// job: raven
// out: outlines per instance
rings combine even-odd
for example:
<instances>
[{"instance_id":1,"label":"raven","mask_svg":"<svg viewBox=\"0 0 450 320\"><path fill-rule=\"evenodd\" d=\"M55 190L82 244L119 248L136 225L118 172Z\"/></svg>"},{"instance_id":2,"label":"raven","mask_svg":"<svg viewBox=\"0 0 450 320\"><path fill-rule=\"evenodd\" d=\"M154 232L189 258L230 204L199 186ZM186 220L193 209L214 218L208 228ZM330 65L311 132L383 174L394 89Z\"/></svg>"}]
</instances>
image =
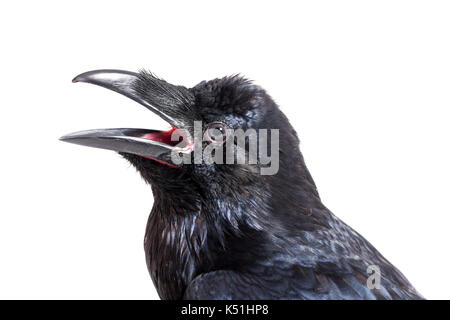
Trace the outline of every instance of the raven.
<instances>
[{"instance_id":1,"label":"raven","mask_svg":"<svg viewBox=\"0 0 450 320\"><path fill-rule=\"evenodd\" d=\"M173 129L166 131L139 129L110 129L82 131L63 136L61 140L72 143L117 151L137 169L153 190L154 204L147 223L144 245L148 270L161 299L423 299L405 277L366 240L334 215L323 204L299 148L299 140L295 131L272 98L260 87L238 75L202 82L191 88L171 84L146 71L137 73L117 70L95 70L78 75L73 81L95 84L117 92L138 102L169 123ZM229 129L279 129L278 147L279 161L276 174L260 174L265 165L259 159L254 163L220 164L203 160L176 162L172 154L182 155L188 160L194 157L194 150L205 150L221 133L225 138ZM199 141L194 138L195 121L200 121L209 132L213 129L214 133ZM233 138L231 146L227 145L223 150L237 147ZM181 132L176 140L172 137L177 130Z\"/></svg>"}]
</instances>

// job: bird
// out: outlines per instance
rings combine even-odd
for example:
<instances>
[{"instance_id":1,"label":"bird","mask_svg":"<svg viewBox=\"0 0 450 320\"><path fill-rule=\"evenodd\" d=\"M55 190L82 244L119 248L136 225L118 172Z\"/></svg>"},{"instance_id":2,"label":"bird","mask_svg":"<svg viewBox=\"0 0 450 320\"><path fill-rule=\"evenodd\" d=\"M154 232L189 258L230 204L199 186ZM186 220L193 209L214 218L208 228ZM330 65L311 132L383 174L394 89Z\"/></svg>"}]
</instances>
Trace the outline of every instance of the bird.
<instances>
[{"instance_id":1,"label":"bird","mask_svg":"<svg viewBox=\"0 0 450 320\"><path fill-rule=\"evenodd\" d=\"M401 272L386 259L362 236L338 218L323 204L314 181L305 163L296 131L278 105L263 88L239 74L203 81L191 88L172 84L145 70L134 72L110 69L88 71L75 77L72 81L97 85L119 93L142 105L170 124L171 130L133 129L128 128L85 130L62 136L60 140L75 144L116 151L131 163L151 187L154 201L145 232L144 247L147 267L159 297L165 300L261 300L373 300L424 299ZM228 131L239 130L255 130L258 139L262 139L262 130L278 133L278 145L270 150L273 155L279 154L273 174L261 174L273 164L263 163L257 154L257 161L226 164L215 163L195 156L194 151L203 152L220 139L222 148L215 149L218 155L227 150L238 150L236 139L228 139ZM203 135L200 140L194 137L196 121L202 124ZM249 151L243 150L244 160L249 158Z\"/></svg>"}]
</instances>

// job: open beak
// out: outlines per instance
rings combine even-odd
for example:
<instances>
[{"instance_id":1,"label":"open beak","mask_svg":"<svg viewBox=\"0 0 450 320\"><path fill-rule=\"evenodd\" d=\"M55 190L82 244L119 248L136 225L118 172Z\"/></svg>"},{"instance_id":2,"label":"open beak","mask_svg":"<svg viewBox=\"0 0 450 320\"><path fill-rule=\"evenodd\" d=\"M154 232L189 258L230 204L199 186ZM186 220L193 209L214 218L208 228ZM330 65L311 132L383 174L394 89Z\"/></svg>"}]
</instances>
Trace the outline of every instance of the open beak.
<instances>
[{"instance_id":1,"label":"open beak","mask_svg":"<svg viewBox=\"0 0 450 320\"><path fill-rule=\"evenodd\" d=\"M162 131L146 129L131 129L127 128L107 129L101 129L81 131L62 136L59 140L67 142L81 145L137 155L154 160L172 167L177 167L172 160L172 153L190 153L192 149L189 135L181 129L184 124L166 112L162 106L158 105L153 105L141 97L138 92L134 89L134 85L139 79L139 74L127 71L113 70L98 70L84 73L79 75L73 79L73 82L84 82L94 84L117 92L134 100L147 108L171 124L172 129L167 131Z\"/></svg>"}]
</instances>

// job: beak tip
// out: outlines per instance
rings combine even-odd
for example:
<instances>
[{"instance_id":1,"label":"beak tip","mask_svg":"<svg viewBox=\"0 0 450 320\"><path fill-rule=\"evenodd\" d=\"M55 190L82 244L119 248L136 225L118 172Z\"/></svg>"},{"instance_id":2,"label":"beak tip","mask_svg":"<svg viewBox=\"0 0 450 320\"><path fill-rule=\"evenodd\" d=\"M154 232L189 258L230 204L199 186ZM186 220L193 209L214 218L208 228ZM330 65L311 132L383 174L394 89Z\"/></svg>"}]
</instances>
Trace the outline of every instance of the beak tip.
<instances>
[{"instance_id":1,"label":"beak tip","mask_svg":"<svg viewBox=\"0 0 450 320\"><path fill-rule=\"evenodd\" d=\"M75 139L77 138L77 133L69 133L71 134L66 134L58 138L59 141L67 142L71 142Z\"/></svg>"},{"instance_id":2,"label":"beak tip","mask_svg":"<svg viewBox=\"0 0 450 320\"><path fill-rule=\"evenodd\" d=\"M83 81L82 76L84 74L79 74L81 75L78 75L72 79L72 83L76 83L82 81Z\"/></svg>"}]
</instances>

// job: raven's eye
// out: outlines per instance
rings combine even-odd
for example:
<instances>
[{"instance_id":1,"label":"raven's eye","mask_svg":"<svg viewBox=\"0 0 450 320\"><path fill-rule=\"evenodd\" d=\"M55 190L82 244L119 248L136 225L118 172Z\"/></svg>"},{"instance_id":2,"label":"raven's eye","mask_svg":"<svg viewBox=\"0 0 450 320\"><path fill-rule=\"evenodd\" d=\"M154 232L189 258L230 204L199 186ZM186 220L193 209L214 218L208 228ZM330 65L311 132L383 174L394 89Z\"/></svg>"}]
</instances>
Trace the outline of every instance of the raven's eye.
<instances>
[{"instance_id":1,"label":"raven's eye","mask_svg":"<svg viewBox=\"0 0 450 320\"><path fill-rule=\"evenodd\" d=\"M230 132L230 128L225 124L221 122L214 122L207 124L205 129L204 136L205 139L213 143L224 143L227 139Z\"/></svg>"}]
</instances>

